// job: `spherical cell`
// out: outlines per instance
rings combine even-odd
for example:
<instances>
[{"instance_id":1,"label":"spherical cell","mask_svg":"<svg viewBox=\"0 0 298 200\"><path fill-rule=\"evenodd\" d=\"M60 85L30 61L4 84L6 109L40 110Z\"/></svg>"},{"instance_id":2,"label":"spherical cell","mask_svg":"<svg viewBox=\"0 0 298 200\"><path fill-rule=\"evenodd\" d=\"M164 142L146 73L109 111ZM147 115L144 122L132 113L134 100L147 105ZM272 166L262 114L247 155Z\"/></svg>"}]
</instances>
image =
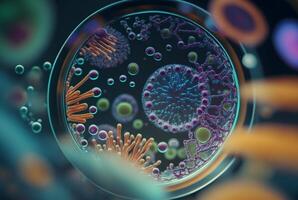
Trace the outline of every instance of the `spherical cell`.
<instances>
[{"instance_id":1,"label":"spherical cell","mask_svg":"<svg viewBox=\"0 0 298 200\"><path fill-rule=\"evenodd\" d=\"M180 144L178 139L176 138L171 138L168 143L169 145L169 147L178 148Z\"/></svg>"},{"instance_id":2,"label":"spherical cell","mask_svg":"<svg viewBox=\"0 0 298 200\"><path fill-rule=\"evenodd\" d=\"M122 102L118 104L116 110L117 108L117 113L121 116L130 116L132 113L132 109L133 109L131 104L127 102Z\"/></svg>"},{"instance_id":3,"label":"spherical cell","mask_svg":"<svg viewBox=\"0 0 298 200\"><path fill-rule=\"evenodd\" d=\"M143 128L143 124L144 125L142 120L141 119L137 119L133 121L133 127L137 130L139 130Z\"/></svg>"},{"instance_id":4,"label":"spherical cell","mask_svg":"<svg viewBox=\"0 0 298 200\"><path fill-rule=\"evenodd\" d=\"M174 148L168 148L167 152L164 154L166 159L168 160L172 160L176 158L177 154L177 150Z\"/></svg>"},{"instance_id":5,"label":"spherical cell","mask_svg":"<svg viewBox=\"0 0 298 200\"><path fill-rule=\"evenodd\" d=\"M133 63L133 62L129 64L128 67L128 73L133 76L137 75L139 71L139 65L137 63Z\"/></svg>"},{"instance_id":6,"label":"spherical cell","mask_svg":"<svg viewBox=\"0 0 298 200\"><path fill-rule=\"evenodd\" d=\"M119 122L126 123L130 121L134 118L138 111L138 106L136 100L130 95L126 94L122 94L115 99L112 106L112 113L115 119Z\"/></svg>"},{"instance_id":7,"label":"spherical cell","mask_svg":"<svg viewBox=\"0 0 298 200\"><path fill-rule=\"evenodd\" d=\"M147 47L145 50L146 55L149 56L153 56L155 53L155 48L153 47Z\"/></svg>"},{"instance_id":8,"label":"spherical cell","mask_svg":"<svg viewBox=\"0 0 298 200\"><path fill-rule=\"evenodd\" d=\"M157 53L154 53L153 57L155 61L161 61L162 59L162 54L159 52L155 52Z\"/></svg>"},{"instance_id":9,"label":"spherical cell","mask_svg":"<svg viewBox=\"0 0 298 200\"><path fill-rule=\"evenodd\" d=\"M212 1L210 8L210 11L216 24L221 32L237 42L241 42L247 45L253 46L257 45L263 41L267 35L268 31L268 26L261 12L252 4L248 1L221 0Z\"/></svg>"},{"instance_id":10,"label":"spherical cell","mask_svg":"<svg viewBox=\"0 0 298 200\"><path fill-rule=\"evenodd\" d=\"M83 124L77 124L76 126L76 130L79 134L83 134L85 131L85 125Z\"/></svg>"},{"instance_id":11,"label":"spherical cell","mask_svg":"<svg viewBox=\"0 0 298 200\"><path fill-rule=\"evenodd\" d=\"M204 127L199 127L195 129L195 136L198 142L200 143L204 143L208 142L211 137L211 133L209 129Z\"/></svg>"},{"instance_id":12,"label":"spherical cell","mask_svg":"<svg viewBox=\"0 0 298 200\"><path fill-rule=\"evenodd\" d=\"M107 81L107 84L110 86L114 85L114 81L115 82L113 78L109 78Z\"/></svg>"},{"instance_id":13,"label":"spherical cell","mask_svg":"<svg viewBox=\"0 0 298 200\"><path fill-rule=\"evenodd\" d=\"M42 124L39 122L33 122L31 125L31 126L33 133L40 133L42 130Z\"/></svg>"},{"instance_id":14,"label":"spherical cell","mask_svg":"<svg viewBox=\"0 0 298 200\"><path fill-rule=\"evenodd\" d=\"M89 112L92 114L96 114L97 112L97 107L95 106L90 106L89 108Z\"/></svg>"},{"instance_id":15,"label":"spherical cell","mask_svg":"<svg viewBox=\"0 0 298 200\"><path fill-rule=\"evenodd\" d=\"M47 61L43 63L43 69L47 71L51 70L52 66L51 62Z\"/></svg>"},{"instance_id":16,"label":"spherical cell","mask_svg":"<svg viewBox=\"0 0 298 200\"><path fill-rule=\"evenodd\" d=\"M192 51L188 53L188 61L191 63L196 63L198 58L198 54L196 52Z\"/></svg>"},{"instance_id":17,"label":"spherical cell","mask_svg":"<svg viewBox=\"0 0 298 200\"><path fill-rule=\"evenodd\" d=\"M99 129L98 129L97 125L92 124L92 125L89 126L88 131L90 135L97 135Z\"/></svg>"},{"instance_id":18,"label":"spherical cell","mask_svg":"<svg viewBox=\"0 0 298 200\"><path fill-rule=\"evenodd\" d=\"M105 141L107 139L108 135L107 131L104 130L100 130L98 133L98 139L102 141Z\"/></svg>"},{"instance_id":19,"label":"spherical cell","mask_svg":"<svg viewBox=\"0 0 298 200\"><path fill-rule=\"evenodd\" d=\"M25 69L23 65L17 65L15 68L15 70L16 74L21 75L24 73Z\"/></svg>"},{"instance_id":20,"label":"spherical cell","mask_svg":"<svg viewBox=\"0 0 298 200\"><path fill-rule=\"evenodd\" d=\"M161 30L161 36L163 39L167 39L171 37L171 33L170 29L166 28L165 28Z\"/></svg>"},{"instance_id":21,"label":"spherical cell","mask_svg":"<svg viewBox=\"0 0 298 200\"><path fill-rule=\"evenodd\" d=\"M250 53L247 53L243 56L242 61L243 65L248 68L255 68L257 66L258 62L256 56Z\"/></svg>"},{"instance_id":22,"label":"spherical cell","mask_svg":"<svg viewBox=\"0 0 298 200\"><path fill-rule=\"evenodd\" d=\"M127 81L127 76L125 75L120 75L119 80L119 81L123 83Z\"/></svg>"},{"instance_id":23,"label":"spherical cell","mask_svg":"<svg viewBox=\"0 0 298 200\"><path fill-rule=\"evenodd\" d=\"M278 24L275 31L274 32L273 40L275 48L278 53L283 60L288 64L295 69L298 69L298 21L296 20L292 20L288 19L283 21Z\"/></svg>"},{"instance_id":24,"label":"spherical cell","mask_svg":"<svg viewBox=\"0 0 298 200\"><path fill-rule=\"evenodd\" d=\"M196 37L192 36L189 36L188 39L188 44L192 44L196 42Z\"/></svg>"},{"instance_id":25,"label":"spherical cell","mask_svg":"<svg viewBox=\"0 0 298 200\"><path fill-rule=\"evenodd\" d=\"M150 121L160 128L167 132L181 132L189 130L193 127L193 122L196 121L201 110L209 104L209 101L205 93L207 94L205 80L192 68L178 64L174 64L172 65L168 65L160 68L151 75L147 81L143 89L143 95L142 102L144 110ZM205 97L201 97L203 92Z\"/></svg>"},{"instance_id":26,"label":"spherical cell","mask_svg":"<svg viewBox=\"0 0 298 200\"><path fill-rule=\"evenodd\" d=\"M161 153L166 153L168 149L168 147L167 143L163 142L161 142L156 146L158 147L158 151Z\"/></svg>"},{"instance_id":27,"label":"spherical cell","mask_svg":"<svg viewBox=\"0 0 298 200\"><path fill-rule=\"evenodd\" d=\"M100 98L97 102L97 108L101 111L107 111L109 109L110 105L110 103L108 99L106 98Z\"/></svg>"},{"instance_id":28,"label":"spherical cell","mask_svg":"<svg viewBox=\"0 0 298 200\"><path fill-rule=\"evenodd\" d=\"M133 88L135 87L136 83L133 81L132 80L129 84L130 87Z\"/></svg>"},{"instance_id":29,"label":"spherical cell","mask_svg":"<svg viewBox=\"0 0 298 200\"><path fill-rule=\"evenodd\" d=\"M177 155L180 159L184 159L188 156L186 156L186 152L184 148L179 148L177 151Z\"/></svg>"}]
</instances>

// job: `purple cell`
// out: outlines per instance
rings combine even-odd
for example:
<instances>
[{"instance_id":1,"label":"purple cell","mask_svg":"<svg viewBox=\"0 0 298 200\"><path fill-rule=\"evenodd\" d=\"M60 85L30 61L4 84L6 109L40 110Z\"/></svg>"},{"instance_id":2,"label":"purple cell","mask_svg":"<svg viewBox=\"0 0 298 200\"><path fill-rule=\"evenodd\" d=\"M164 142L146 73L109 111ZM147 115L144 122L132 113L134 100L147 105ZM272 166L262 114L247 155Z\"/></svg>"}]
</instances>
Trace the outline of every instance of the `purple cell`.
<instances>
[{"instance_id":1,"label":"purple cell","mask_svg":"<svg viewBox=\"0 0 298 200\"><path fill-rule=\"evenodd\" d=\"M298 70L298 21L296 20L292 20L288 19L290 20L285 20L279 23L276 28L274 33L273 40L275 48L278 53L283 60L292 67Z\"/></svg>"},{"instance_id":2,"label":"purple cell","mask_svg":"<svg viewBox=\"0 0 298 200\"><path fill-rule=\"evenodd\" d=\"M89 112L92 114L96 114L97 112L97 107L95 106L90 106L89 108Z\"/></svg>"},{"instance_id":3,"label":"purple cell","mask_svg":"<svg viewBox=\"0 0 298 200\"><path fill-rule=\"evenodd\" d=\"M235 27L236 27L244 32L250 32L255 30L256 26L254 19L247 11L240 7L234 4L227 4L224 8L224 10L223 11L228 21Z\"/></svg>"},{"instance_id":4,"label":"purple cell","mask_svg":"<svg viewBox=\"0 0 298 200\"><path fill-rule=\"evenodd\" d=\"M146 55L149 56L153 56L155 53L155 48L151 47L147 47L145 50Z\"/></svg>"},{"instance_id":5,"label":"purple cell","mask_svg":"<svg viewBox=\"0 0 298 200\"><path fill-rule=\"evenodd\" d=\"M100 88L96 87L92 89L92 91L94 95L94 97L100 97L102 93L102 90Z\"/></svg>"},{"instance_id":6,"label":"purple cell","mask_svg":"<svg viewBox=\"0 0 298 200\"><path fill-rule=\"evenodd\" d=\"M90 135L96 135L98 132L98 127L97 126L93 124L94 125L90 125L88 129Z\"/></svg>"},{"instance_id":7,"label":"purple cell","mask_svg":"<svg viewBox=\"0 0 298 200\"><path fill-rule=\"evenodd\" d=\"M78 133L83 134L85 131L85 125L83 124L77 124L76 126L76 130Z\"/></svg>"},{"instance_id":8,"label":"purple cell","mask_svg":"<svg viewBox=\"0 0 298 200\"><path fill-rule=\"evenodd\" d=\"M160 153L164 153L168 150L168 146L167 143L163 142L160 142L158 145L158 150Z\"/></svg>"},{"instance_id":9,"label":"purple cell","mask_svg":"<svg viewBox=\"0 0 298 200\"><path fill-rule=\"evenodd\" d=\"M105 141L107 139L108 135L106 130L100 130L98 133L98 139L102 141Z\"/></svg>"},{"instance_id":10,"label":"purple cell","mask_svg":"<svg viewBox=\"0 0 298 200\"><path fill-rule=\"evenodd\" d=\"M91 70L89 73L89 77L91 80L95 80L99 78L98 77L99 75L97 70Z\"/></svg>"}]
</instances>

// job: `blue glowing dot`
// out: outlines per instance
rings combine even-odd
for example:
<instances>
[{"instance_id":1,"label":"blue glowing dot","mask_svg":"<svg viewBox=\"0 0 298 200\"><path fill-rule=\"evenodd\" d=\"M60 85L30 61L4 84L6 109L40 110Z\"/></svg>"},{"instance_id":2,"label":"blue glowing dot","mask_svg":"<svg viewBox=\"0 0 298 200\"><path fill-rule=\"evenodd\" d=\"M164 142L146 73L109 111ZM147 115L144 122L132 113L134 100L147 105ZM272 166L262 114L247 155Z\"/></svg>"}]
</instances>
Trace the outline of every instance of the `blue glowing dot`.
<instances>
[{"instance_id":1,"label":"blue glowing dot","mask_svg":"<svg viewBox=\"0 0 298 200\"><path fill-rule=\"evenodd\" d=\"M107 83L110 87L111 86L114 85L114 81L115 82L113 78L108 78Z\"/></svg>"}]
</instances>

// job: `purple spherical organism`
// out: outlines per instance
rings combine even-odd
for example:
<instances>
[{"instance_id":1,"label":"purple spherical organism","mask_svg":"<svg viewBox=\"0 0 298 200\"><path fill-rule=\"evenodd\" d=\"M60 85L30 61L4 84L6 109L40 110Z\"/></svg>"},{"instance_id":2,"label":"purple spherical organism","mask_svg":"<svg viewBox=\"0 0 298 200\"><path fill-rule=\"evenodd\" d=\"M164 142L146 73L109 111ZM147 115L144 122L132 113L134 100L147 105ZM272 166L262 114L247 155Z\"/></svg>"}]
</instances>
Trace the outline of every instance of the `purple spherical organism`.
<instances>
[{"instance_id":1,"label":"purple spherical organism","mask_svg":"<svg viewBox=\"0 0 298 200\"><path fill-rule=\"evenodd\" d=\"M206 79L198 74L195 69L182 65L175 64L169 65L160 68L151 75L145 85L143 91L143 97L142 99L144 110L150 120L158 127L168 132L180 132L190 130L193 126L192 121L198 119L198 110L204 110L201 106L208 106L209 102L208 97L204 97L202 96L208 94Z\"/></svg>"},{"instance_id":2,"label":"purple spherical organism","mask_svg":"<svg viewBox=\"0 0 298 200\"><path fill-rule=\"evenodd\" d=\"M298 21L296 20L285 20L280 23L277 27L274 34L273 40L276 50L284 61L296 69L298 69Z\"/></svg>"},{"instance_id":3,"label":"purple spherical organism","mask_svg":"<svg viewBox=\"0 0 298 200\"><path fill-rule=\"evenodd\" d=\"M93 124L89 126L88 131L90 135L96 135L98 132L98 127L95 125Z\"/></svg>"}]
</instances>

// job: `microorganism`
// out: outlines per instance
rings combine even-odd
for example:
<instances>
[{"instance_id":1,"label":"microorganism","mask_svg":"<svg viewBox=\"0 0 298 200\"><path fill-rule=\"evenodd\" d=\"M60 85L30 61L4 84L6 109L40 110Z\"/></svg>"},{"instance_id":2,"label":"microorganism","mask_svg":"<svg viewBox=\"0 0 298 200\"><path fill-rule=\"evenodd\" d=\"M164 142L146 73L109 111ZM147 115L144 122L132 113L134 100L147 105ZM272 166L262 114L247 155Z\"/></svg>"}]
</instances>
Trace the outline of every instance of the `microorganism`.
<instances>
[{"instance_id":1,"label":"microorganism","mask_svg":"<svg viewBox=\"0 0 298 200\"><path fill-rule=\"evenodd\" d=\"M198 115L198 112L202 111L207 107L209 103L208 94L209 92L205 85L206 79L199 74L195 69L179 64L163 66L151 75L144 87L143 94L143 107L150 121L154 122L155 125L161 128L165 131L179 132L185 131L193 127Z\"/></svg>"},{"instance_id":2,"label":"microorganism","mask_svg":"<svg viewBox=\"0 0 298 200\"><path fill-rule=\"evenodd\" d=\"M97 104L96 104L98 109L101 111L107 111L109 109L110 105L110 101L106 98L103 97L103 98L98 99Z\"/></svg>"},{"instance_id":3,"label":"microorganism","mask_svg":"<svg viewBox=\"0 0 298 200\"><path fill-rule=\"evenodd\" d=\"M93 65L99 68L105 68L114 67L118 65L123 63L128 57L130 53L130 48L129 44L127 40L121 33L114 29L110 27L103 28L98 28L96 31L81 49L79 54L87 60Z\"/></svg>"},{"instance_id":4,"label":"microorganism","mask_svg":"<svg viewBox=\"0 0 298 200\"><path fill-rule=\"evenodd\" d=\"M210 10L211 14L219 30L237 42L241 42L251 46L255 46L259 44L264 40L268 33L268 26L261 12L253 4L248 1L219 0L215 0L211 2Z\"/></svg>"},{"instance_id":5,"label":"microorganism","mask_svg":"<svg viewBox=\"0 0 298 200\"><path fill-rule=\"evenodd\" d=\"M298 20L289 19L283 21L278 24L275 30L273 40L275 47L276 50L283 60L288 64L295 69L298 69Z\"/></svg>"},{"instance_id":6,"label":"microorganism","mask_svg":"<svg viewBox=\"0 0 298 200\"><path fill-rule=\"evenodd\" d=\"M134 118L138 111L138 106L136 101L135 98L130 95L126 94L122 94L115 99L112 106L112 112L114 117L120 122L125 123L130 121Z\"/></svg>"}]
</instances>

